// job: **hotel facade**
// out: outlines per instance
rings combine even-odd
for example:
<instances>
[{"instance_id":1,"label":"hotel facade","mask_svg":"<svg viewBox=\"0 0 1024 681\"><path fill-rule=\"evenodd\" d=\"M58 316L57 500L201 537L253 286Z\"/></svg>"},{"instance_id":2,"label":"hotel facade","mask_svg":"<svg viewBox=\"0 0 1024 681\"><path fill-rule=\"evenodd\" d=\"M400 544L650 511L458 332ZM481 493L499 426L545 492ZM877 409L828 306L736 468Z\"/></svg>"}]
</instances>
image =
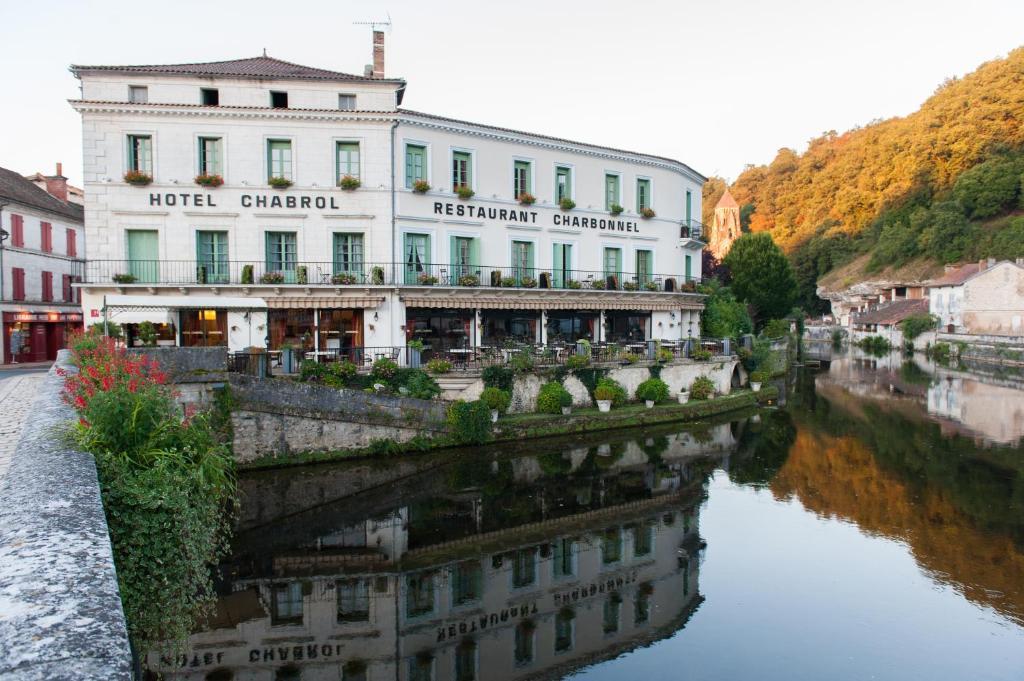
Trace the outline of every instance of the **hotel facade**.
<instances>
[{"instance_id":1,"label":"hotel facade","mask_svg":"<svg viewBox=\"0 0 1024 681\"><path fill-rule=\"evenodd\" d=\"M400 108L406 83L383 75L383 36L375 34L374 63L360 76L301 66L264 56L225 62L160 66L72 66L82 93L71 105L82 115L87 261L79 283L86 324L155 322L163 345L226 345L232 350L290 345L307 351L336 352L365 347L401 347L414 338L435 349L498 346L513 340L529 343L662 339L677 340L698 335L702 297L693 291L701 275L700 211L703 176L676 160L430 115Z\"/></svg>"}]
</instances>

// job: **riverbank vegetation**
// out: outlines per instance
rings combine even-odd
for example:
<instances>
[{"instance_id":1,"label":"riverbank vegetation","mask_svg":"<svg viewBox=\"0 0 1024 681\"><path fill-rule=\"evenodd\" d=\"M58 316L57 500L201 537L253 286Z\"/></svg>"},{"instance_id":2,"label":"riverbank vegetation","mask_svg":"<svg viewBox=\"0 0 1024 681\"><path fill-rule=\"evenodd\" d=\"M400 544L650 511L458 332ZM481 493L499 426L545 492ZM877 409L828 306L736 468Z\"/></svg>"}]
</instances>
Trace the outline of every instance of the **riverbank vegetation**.
<instances>
[{"instance_id":1,"label":"riverbank vegetation","mask_svg":"<svg viewBox=\"0 0 1024 681\"><path fill-rule=\"evenodd\" d=\"M179 408L165 374L150 358L130 356L111 339L88 334L71 338L72 360L78 372L65 372L64 397L80 416L73 433L79 445L95 458L114 555L120 594L134 648L142 654L155 645L181 645L214 604L211 567L225 553L230 530L230 510L235 494L233 463L228 449L206 415Z\"/></svg>"}]
</instances>

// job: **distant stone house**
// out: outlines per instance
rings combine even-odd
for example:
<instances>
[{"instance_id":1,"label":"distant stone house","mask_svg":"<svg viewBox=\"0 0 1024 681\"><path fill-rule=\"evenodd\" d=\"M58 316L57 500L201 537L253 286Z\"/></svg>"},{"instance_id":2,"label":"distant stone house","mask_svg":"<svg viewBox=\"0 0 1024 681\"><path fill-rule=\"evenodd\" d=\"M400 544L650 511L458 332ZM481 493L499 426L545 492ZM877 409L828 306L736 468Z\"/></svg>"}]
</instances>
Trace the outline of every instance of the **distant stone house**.
<instances>
[{"instance_id":1,"label":"distant stone house","mask_svg":"<svg viewBox=\"0 0 1024 681\"><path fill-rule=\"evenodd\" d=\"M1015 262L989 260L964 265L957 268L948 268L943 276L929 283L929 311L938 317L940 329L947 332L979 335L1024 336L1024 263L1020 258Z\"/></svg>"},{"instance_id":2,"label":"distant stone house","mask_svg":"<svg viewBox=\"0 0 1024 681\"><path fill-rule=\"evenodd\" d=\"M929 309L929 301L925 298L901 299L891 302L883 303L866 311L852 315L852 340L856 341L869 336L880 336L886 339L894 347L901 347L903 343L903 333L900 325L902 321L914 315L927 313Z\"/></svg>"}]
</instances>

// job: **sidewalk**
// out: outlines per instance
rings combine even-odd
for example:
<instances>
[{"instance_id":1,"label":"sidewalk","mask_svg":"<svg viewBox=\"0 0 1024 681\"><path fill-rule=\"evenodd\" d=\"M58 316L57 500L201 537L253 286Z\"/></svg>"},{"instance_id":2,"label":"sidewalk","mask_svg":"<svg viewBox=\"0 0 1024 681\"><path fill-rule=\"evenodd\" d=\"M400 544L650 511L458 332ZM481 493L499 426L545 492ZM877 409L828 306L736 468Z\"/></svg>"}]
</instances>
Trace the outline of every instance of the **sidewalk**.
<instances>
[{"instance_id":1,"label":"sidewalk","mask_svg":"<svg viewBox=\"0 0 1024 681\"><path fill-rule=\"evenodd\" d=\"M15 375L5 375L0 371L0 480L5 476L13 455L21 436L22 430L33 405L40 384L46 375L44 371L37 370L26 373L19 373ZM32 366L26 365L14 365L15 367L25 369L42 369L50 363L37 363Z\"/></svg>"},{"instance_id":2,"label":"sidewalk","mask_svg":"<svg viewBox=\"0 0 1024 681\"><path fill-rule=\"evenodd\" d=\"M0 364L0 375L6 371L28 370L49 368L54 363L51 361L45 361L41 362L18 363L4 364Z\"/></svg>"}]
</instances>

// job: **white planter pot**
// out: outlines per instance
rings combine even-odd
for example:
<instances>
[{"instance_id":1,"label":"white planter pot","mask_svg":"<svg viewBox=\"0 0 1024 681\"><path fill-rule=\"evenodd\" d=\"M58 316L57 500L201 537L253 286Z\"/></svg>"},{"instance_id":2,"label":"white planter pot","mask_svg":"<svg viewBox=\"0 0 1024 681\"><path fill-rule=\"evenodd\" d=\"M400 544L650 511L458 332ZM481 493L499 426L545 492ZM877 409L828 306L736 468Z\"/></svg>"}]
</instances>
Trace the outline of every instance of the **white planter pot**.
<instances>
[{"instance_id":1,"label":"white planter pot","mask_svg":"<svg viewBox=\"0 0 1024 681\"><path fill-rule=\"evenodd\" d=\"M598 400L597 403L600 412L605 413L609 412L611 407L612 401L610 400Z\"/></svg>"},{"instance_id":2,"label":"white planter pot","mask_svg":"<svg viewBox=\"0 0 1024 681\"><path fill-rule=\"evenodd\" d=\"M679 404L686 404L688 401L690 396L689 392L681 392L677 394Z\"/></svg>"},{"instance_id":3,"label":"white planter pot","mask_svg":"<svg viewBox=\"0 0 1024 681\"><path fill-rule=\"evenodd\" d=\"M497 410L491 410L491 419L492 423L496 423L499 417L499 411Z\"/></svg>"},{"instance_id":4,"label":"white planter pot","mask_svg":"<svg viewBox=\"0 0 1024 681\"><path fill-rule=\"evenodd\" d=\"M650 409L654 407L655 403L653 400L645 400L645 405L647 409Z\"/></svg>"},{"instance_id":5,"label":"white planter pot","mask_svg":"<svg viewBox=\"0 0 1024 681\"><path fill-rule=\"evenodd\" d=\"M752 382L751 381L750 386L753 392L759 392L761 388L761 383L759 382Z\"/></svg>"},{"instance_id":6,"label":"white planter pot","mask_svg":"<svg viewBox=\"0 0 1024 681\"><path fill-rule=\"evenodd\" d=\"M572 407L562 407L561 409L562 415L566 415L564 416L570 415L572 411Z\"/></svg>"}]
</instances>

